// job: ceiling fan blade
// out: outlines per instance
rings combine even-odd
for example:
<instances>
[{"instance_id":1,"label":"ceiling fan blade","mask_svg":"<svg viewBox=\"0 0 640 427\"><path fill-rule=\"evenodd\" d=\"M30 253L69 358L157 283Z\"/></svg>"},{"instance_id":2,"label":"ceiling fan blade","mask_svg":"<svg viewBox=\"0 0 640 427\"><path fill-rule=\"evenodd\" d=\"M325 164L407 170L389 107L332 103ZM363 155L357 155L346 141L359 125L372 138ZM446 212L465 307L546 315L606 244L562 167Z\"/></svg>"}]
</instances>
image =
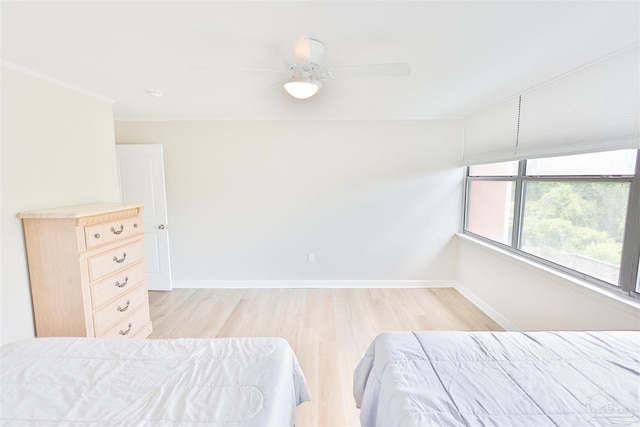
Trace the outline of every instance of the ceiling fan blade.
<instances>
[{"instance_id":1,"label":"ceiling fan blade","mask_svg":"<svg viewBox=\"0 0 640 427\"><path fill-rule=\"evenodd\" d=\"M229 66L207 65L193 65L192 68L201 69L214 70L218 69L219 70L246 71L253 72L266 72L286 76L290 76L292 73L284 70L267 69L263 68L247 67Z\"/></svg>"},{"instance_id":2,"label":"ceiling fan blade","mask_svg":"<svg viewBox=\"0 0 640 427\"><path fill-rule=\"evenodd\" d=\"M409 76L411 72L411 66L407 63L388 63L384 64L351 65L341 66L334 66L326 69L323 73L326 77L346 78L355 77L404 77Z\"/></svg>"}]
</instances>

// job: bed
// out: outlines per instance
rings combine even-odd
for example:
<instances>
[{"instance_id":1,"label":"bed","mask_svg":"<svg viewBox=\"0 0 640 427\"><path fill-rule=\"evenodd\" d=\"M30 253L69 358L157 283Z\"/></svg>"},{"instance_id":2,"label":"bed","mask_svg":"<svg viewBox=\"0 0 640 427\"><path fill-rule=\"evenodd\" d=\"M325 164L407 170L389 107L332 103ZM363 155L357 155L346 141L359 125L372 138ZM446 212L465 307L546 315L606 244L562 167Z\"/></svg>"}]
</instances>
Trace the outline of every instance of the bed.
<instances>
[{"instance_id":1,"label":"bed","mask_svg":"<svg viewBox=\"0 0 640 427\"><path fill-rule=\"evenodd\" d=\"M39 338L6 344L0 348L0 423L7 426L94 425L123 426L294 426L296 406L310 398L306 382L294 353L286 340L279 338L233 338L197 339L136 340L81 338Z\"/></svg>"},{"instance_id":2,"label":"bed","mask_svg":"<svg viewBox=\"0 0 640 427\"><path fill-rule=\"evenodd\" d=\"M545 426L640 425L640 332L611 331L607 332L464 332L422 331L384 333L375 338L354 372L354 395L362 426Z\"/></svg>"}]
</instances>

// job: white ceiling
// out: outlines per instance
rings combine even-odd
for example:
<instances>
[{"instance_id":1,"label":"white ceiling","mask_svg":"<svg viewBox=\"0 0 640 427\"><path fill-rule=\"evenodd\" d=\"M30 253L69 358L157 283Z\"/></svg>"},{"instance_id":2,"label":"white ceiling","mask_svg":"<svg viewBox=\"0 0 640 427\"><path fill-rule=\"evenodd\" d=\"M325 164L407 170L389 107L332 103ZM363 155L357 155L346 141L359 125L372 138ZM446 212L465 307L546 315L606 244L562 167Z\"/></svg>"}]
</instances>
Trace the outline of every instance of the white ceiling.
<instances>
[{"instance_id":1,"label":"white ceiling","mask_svg":"<svg viewBox=\"0 0 640 427\"><path fill-rule=\"evenodd\" d=\"M612 52L638 42L640 33L640 1L289 1L68 1L1 1L1 54L4 65L22 67L50 78L112 100L115 118L124 120L203 119L256 120L323 119L352 120L403 119L440 119L461 117ZM301 102L284 94L280 83L285 77L274 73L236 69L243 67L283 70L288 45L301 33L322 40L327 47L321 66L408 62L411 66L411 77L361 77L328 80L317 96ZM165 95L159 99L145 94L149 89L161 89Z\"/></svg>"}]
</instances>

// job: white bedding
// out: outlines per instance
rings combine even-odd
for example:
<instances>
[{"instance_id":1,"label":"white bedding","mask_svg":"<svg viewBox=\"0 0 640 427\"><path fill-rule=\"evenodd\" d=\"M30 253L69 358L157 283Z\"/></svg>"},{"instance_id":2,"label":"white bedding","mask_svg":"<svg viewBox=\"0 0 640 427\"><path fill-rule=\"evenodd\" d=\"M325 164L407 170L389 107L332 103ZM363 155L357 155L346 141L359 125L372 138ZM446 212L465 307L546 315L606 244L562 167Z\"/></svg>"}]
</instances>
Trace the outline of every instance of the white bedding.
<instances>
[{"instance_id":1,"label":"white bedding","mask_svg":"<svg viewBox=\"0 0 640 427\"><path fill-rule=\"evenodd\" d=\"M450 332L432 331L383 333L376 338L357 367L354 376L354 396L360 411L361 426L519 426L587 426L640 425L640 332Z\"/></svg>"},{"instance_id":2,"label":"white bedding","mask_svg":"<svg viewBox=\"0 0 640 427\"><path fill-rule=\"evenodd\" d=\"M0 351L0 421L6 426L93 425L124 426L294 426L296 405L310 399L308 388L297 360L288 342L280 338L229 338L207 339L140 340L74 338L40 338L3 345Z\"/></svg>"}]
</instances>

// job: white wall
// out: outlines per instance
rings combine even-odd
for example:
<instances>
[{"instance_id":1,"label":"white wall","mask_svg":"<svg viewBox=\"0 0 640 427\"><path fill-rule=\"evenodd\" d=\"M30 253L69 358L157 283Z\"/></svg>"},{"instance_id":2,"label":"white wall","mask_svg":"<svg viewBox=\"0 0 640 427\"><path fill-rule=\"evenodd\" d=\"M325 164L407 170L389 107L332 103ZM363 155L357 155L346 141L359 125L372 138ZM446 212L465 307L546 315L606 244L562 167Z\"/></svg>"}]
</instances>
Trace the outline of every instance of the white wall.
<instances>
[{"instance_id":1,"label":"white wall","mask_svg":"<svg viewBox=\"0 0 640 427\"><path fill-rule=\"evenodd\" d=\"M560 275L532 265L518 258L461 235L458 244L458 281L470 292L497 313L515 328L521 330L575 330L640 329L640 304L606 296L596 290L587 289Z\"/></svg>"},{"instance_id":2,"label":"white wall","mask_svg":"<svg viewBox=\"0 0 640 427\"><path fill-rule=\"evenodd\" d=\"M452 279L455 275L455 250L452 239L459 226L462 180L460 168L462 134L460 121L298 121L128 122L116 122L116 143L161 143L164 147L173 279L179 284L200 285L218 281L271 280L428 280ZM315 253L315 263L307 263L307 252Z\"/></svg>"},{"instance_id":3,"label":"white wall","mask_svg":"<svg viewBox=\"0 0 640 427\"><path fill-rule=\"evenodd\" d=\"M0 341L4 343L35 336L22 224L16 216L19 211L102 201L119 201L119 194L111 104L2 66L2 102L1 189L1 271L0 294L1 320Z\"/></svg>"}]
</instances>

